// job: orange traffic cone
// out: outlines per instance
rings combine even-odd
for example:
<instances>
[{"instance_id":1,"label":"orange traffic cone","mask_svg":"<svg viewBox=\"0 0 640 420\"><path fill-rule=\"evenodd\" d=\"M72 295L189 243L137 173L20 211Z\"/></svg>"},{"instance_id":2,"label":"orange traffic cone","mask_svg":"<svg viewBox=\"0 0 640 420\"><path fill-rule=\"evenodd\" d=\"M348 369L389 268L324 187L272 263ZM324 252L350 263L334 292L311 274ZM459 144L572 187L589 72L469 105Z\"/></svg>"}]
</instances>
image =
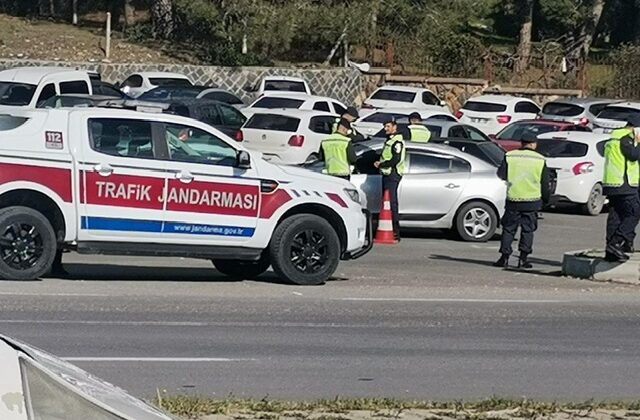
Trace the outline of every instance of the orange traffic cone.
<instances>
[{"instance_id":1,"label":"orange traffic cone","mask_svg":"<svg viewBox=\"0 0 640 420\"><path fill-rule=\"evenodd\" d=\"M394 237L392 217L390 198L389 190L384 190L383 202L379 217L378 227L374 241L377 244L397 244L398 242Z\"/></svg>"}]
</instances>

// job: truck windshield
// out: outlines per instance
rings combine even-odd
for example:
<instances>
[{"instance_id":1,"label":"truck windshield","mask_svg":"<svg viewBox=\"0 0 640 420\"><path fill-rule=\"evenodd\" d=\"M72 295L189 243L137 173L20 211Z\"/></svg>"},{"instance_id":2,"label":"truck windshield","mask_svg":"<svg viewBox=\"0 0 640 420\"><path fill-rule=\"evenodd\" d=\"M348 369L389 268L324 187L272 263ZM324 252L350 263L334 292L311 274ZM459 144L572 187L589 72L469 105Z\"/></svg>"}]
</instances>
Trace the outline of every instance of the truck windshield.
<instances>
[{"instance_id":1,"label":"truck windshield","mask_svg":"<svg viewBox=\"0 0 640 420\"><path fill-rule=\"evenodd\" d=\"M36 85L12 82L0 82L0 105L26 106L30 104L37 87Z\"/></svg>"}]
</instances>

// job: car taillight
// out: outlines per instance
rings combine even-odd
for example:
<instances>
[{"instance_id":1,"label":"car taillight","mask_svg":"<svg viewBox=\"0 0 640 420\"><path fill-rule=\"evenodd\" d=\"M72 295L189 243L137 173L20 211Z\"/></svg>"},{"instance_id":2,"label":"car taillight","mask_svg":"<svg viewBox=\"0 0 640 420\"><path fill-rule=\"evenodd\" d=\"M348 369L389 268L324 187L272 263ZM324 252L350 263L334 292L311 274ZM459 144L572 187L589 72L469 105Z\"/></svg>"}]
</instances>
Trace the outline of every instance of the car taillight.
<instances>
[{"instance_id":1,"label":"car taillight","mask_svg":"<svg viewBox=\"0 0 640 420\"><path fill-rule=\"evenodd\" d=\"M289 145L293 147L302 147L304 142L304 136L300 135L294 135L292 136L291 136L288 142Z\"/></svg>"},{"instance_id":2,"label":"car taillight","mask_svg":"<svg viewBox=\"0 0 640 420\"><path fill-rule=\"evenodd\" d=\"M512 117L507 115L501 115L497 117L497 122L500 124L508 124L511 120Z\"/></svg>"},{"instance_id":3,"label":"car taillight","mask_svg":"<svg viewBox=\"0 0 640 420\"><path fill-rule=\"evenodd\" d=\"M584 117L580 119L579 124L579 125L584 126L590 125L589 124L589 119L585 117Z\"/></svg>"},{"instance_id":4,"label":"car taillight","mask_svg":"<svg viewBox=\"0 0 640 420\"><path fill-rule=\"evenodd\" d=\"M593 172L595 166L593 162L583 162L576 164L572 169L574 175L577 175L589 173Z\"/></svg>"},{"instance_id":5,"label":"car taillight","mask_svg":"<svg viewBox=\"0 0 640 420\"><path fill-rule=\"evenodd\" d=\"M464 112L458 111L455 113L455 117L458 119L462 118L464 114L462 113Z\"/></svg>"},{"instance_id":6,"label":"car taillight","mask_svg":"<svg viewBox=\"0 0 640 420\"><path fill-rule=\"evenodd\" d=\"M238 130L235 135L235 140L238 142L243 142L244 138L243 136L243 132L240 130Z\"/></svg>"}]
</instances>

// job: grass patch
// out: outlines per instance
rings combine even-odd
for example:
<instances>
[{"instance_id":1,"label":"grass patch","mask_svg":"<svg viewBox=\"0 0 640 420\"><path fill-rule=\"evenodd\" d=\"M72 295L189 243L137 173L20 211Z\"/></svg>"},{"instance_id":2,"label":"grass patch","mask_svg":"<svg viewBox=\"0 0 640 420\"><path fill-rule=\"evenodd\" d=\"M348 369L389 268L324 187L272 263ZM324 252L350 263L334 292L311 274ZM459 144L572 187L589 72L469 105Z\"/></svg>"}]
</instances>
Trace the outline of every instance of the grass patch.
<instances>
[{"instance_id":1,"label":"grass patch","mask_svg":"<svg viewBox=\"0 0 640 420\"><path fill-rule=\"evenodd\" d=\"M401 418L407 410L431 410L435 416L447 416L459 419L476 419L505 418L492 412L507 412L515 418L532 419L560 413L570 413L575 416L586 418L596 410L618 410L627 412L625 418L637 416L640 409L640 401L625 402L605 401L601 402L591 401L576 403L543 402L528 400L520 400L496 397L475 402L452 401L444 402L420 401L409 401L389 398L333 399L326 399L311 401L283 401L264 399L260 400L231 398L225 399L216 399L200 396L164 396L159 400L153 401L159 407L175 415L191 419L196 419L206 415L222 415L241 414L268 420L277 420L282 416L287 418L338 419L348 419L348 413L356 411L368 411L371 418Z\"/></svg>"}]
</instances>

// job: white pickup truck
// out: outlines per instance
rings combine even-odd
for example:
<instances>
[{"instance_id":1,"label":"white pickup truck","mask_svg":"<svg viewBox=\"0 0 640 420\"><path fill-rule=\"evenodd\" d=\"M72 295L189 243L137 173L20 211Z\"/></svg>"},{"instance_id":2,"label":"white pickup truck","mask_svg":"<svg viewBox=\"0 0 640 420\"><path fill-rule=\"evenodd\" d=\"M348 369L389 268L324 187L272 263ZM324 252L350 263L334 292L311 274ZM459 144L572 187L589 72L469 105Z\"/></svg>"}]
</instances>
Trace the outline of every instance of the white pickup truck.
<instances>
[{"instance_id":1,"label":"white pickup truck","mask_svg":"<svg viewBox=\"0 0 640 420\"><path fill-rule=\"evenodd\" d=\"M73 249L80 253L159 256L177 256L210 259L219 271L233 277L252 278L272 267L281 278L296 284L322 284L333 274L340 260L359 258L371 249L370 219L354 186L348 182L298 168L277 166L264 161L259 153L251 152L207 124L179 116L109 108L33 109L0 109L0 277L8 279L32 279L46 274L60 249Z\"/></svg>"}]
</instances>

